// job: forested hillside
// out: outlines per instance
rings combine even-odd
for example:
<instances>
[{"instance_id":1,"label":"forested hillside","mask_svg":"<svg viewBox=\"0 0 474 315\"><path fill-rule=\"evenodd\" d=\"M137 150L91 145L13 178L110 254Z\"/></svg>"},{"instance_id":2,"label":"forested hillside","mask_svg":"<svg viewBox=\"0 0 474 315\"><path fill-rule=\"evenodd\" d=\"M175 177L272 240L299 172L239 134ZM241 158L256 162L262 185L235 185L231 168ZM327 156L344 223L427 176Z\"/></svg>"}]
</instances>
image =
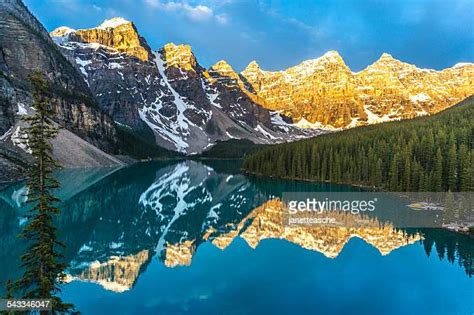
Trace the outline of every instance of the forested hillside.
<instances>
[{"instance_id":1,"label":"forested hillside","mask_svg":"<svg viewBox=\"0 0 474 315\"><path fill-rule=\"evenodd\" d=\"M394 191L474 191L474 96L470 98L451 108L433 116L357 128L301 141L268 147L249 156L242 165L245 171L262 175L311 180L372 186L382 189Z\"/></svg>"}]
</instances>

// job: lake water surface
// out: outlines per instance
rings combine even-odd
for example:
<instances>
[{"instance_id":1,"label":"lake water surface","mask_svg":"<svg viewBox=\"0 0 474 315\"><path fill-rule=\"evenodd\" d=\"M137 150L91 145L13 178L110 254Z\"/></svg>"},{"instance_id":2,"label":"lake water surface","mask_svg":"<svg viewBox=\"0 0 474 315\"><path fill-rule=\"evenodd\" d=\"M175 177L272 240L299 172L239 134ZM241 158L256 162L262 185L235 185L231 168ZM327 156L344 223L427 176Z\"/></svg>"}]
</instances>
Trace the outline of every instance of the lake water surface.
<instances>
[{"instance_id":1,"label":"lake water surface","mask_svg":"<svg viewBox=\"0 0 474 315\"><path fill-rule=\"evenodd\" d=\"M58 224L60 236L66 246L65 257L68 263L68 283L64 285L62 296L84 314L474 314L474 283L473 275L474 239L439 229L396 229L388 225L362 229L282 227L279 198L286 191L355 191L359 189L346 186L245 177L239 173L239 161L198 162L194 161L168 161L144 163L121 169L62 170L59 175L62 187L58 194L62 201ZM16 237L25 221L24 183L18 183L0 191L0 262L0 283L3 291L5 280L21 276L19 257L25 244Z\"/></svg>"}]
</instances>

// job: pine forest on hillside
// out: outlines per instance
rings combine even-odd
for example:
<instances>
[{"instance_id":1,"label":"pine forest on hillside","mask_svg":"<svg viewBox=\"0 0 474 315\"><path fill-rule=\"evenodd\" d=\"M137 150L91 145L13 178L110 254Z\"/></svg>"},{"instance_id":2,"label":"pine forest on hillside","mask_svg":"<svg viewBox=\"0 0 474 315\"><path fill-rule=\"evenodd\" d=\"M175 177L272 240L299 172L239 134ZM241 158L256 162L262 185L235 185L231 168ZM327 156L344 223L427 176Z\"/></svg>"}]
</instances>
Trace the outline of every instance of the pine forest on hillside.
<instances>
[{"instance_id":1,"label":"pine forest on hillside","mask_svg":"<svg viewBox=\"0 0 474 315\"><path fill-rule=\"evenodd\" d=\"M472 97L457 105L433 116L363 127L291 143L272 146L253 154L246 159L243 165L245 171L255 174L285 178L325 181L369 186L392 191L474 191L474 98Z\"/></svg>"}]
</instances>

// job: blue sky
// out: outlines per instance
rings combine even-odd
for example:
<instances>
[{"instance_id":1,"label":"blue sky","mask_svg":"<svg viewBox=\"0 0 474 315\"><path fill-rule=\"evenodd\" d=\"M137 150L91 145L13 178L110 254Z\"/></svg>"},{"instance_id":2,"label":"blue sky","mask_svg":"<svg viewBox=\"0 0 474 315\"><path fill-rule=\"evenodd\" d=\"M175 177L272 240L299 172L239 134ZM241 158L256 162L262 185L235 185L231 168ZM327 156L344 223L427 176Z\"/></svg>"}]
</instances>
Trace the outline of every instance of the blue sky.
<instances>
[{"instance_id":1,"label":"blue sky","mask_svg":"<svg viewBox=\"0 0 474 315\"><path fill-rule=\"evenodd\" d=\"M191 45L201 65L207 67L224 58L237 70L242 70L254 58L265 70L280 70L294 65L304 60L318 57L329 50L338 50L352 71L359 71L377 59L385 51L399 59L426 68L442 69L453 65L458 62L474 62L474 0L401 0L393 1L371 0L324 0L318 1L260 0L131 0L24 0L26 4L45 26L50 31L59 26L65 25L74 28L89 28L98 25L106 18L121 16L135 23L141 35L145 37L152 48L156 49L168 42Z\"/></svg>"}]
</instances>

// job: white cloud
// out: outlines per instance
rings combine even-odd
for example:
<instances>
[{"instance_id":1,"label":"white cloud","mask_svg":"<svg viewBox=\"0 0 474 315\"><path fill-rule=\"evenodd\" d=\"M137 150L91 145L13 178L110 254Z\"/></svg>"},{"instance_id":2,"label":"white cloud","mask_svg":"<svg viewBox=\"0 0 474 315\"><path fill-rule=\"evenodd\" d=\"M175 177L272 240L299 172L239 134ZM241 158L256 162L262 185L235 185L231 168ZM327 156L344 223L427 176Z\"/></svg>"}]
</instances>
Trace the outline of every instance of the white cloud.
<instances>
[{"instance_id":1,"label":"white cloud","mask_svg":"<svg viewBox=\"0 0 474 315\"><path fill-rule=\"evenodd\" d=\"M193 6L183 1L179 2L175 1L164 2L159 0L144 0L145 4L154 9L164 10L162 11L176 12L184 15L192 20L197 21L208 21L214 19L221 24L225 24L227 21L227 16L223 14L215 15L213 9L205 5L201 5L201 4Z\"/></svg>"},{"instance_id":2,"label":"white cloud","mask_svg":"<svg viewBox=\"0 0 474 315\"><path fill-rule=\"evenodd\" d=\"M187 4L184 4L183 7L186 13L191 19L199 21L202 20L207 20L213 17L213 10L206 6L200 5L193 7Z\"/></svg>"},{"instance_id":3,"label":"white cloud","mask_svg":"<svg viewBox=\"0 0 474 315\"><path fill-rule=\"evenodd\" d=\"M228 16L225 14L218 14L217 16L216 14L216 19L218 23L223 24L227 24L228 20Z\"/></svg>"}]
</instances>

